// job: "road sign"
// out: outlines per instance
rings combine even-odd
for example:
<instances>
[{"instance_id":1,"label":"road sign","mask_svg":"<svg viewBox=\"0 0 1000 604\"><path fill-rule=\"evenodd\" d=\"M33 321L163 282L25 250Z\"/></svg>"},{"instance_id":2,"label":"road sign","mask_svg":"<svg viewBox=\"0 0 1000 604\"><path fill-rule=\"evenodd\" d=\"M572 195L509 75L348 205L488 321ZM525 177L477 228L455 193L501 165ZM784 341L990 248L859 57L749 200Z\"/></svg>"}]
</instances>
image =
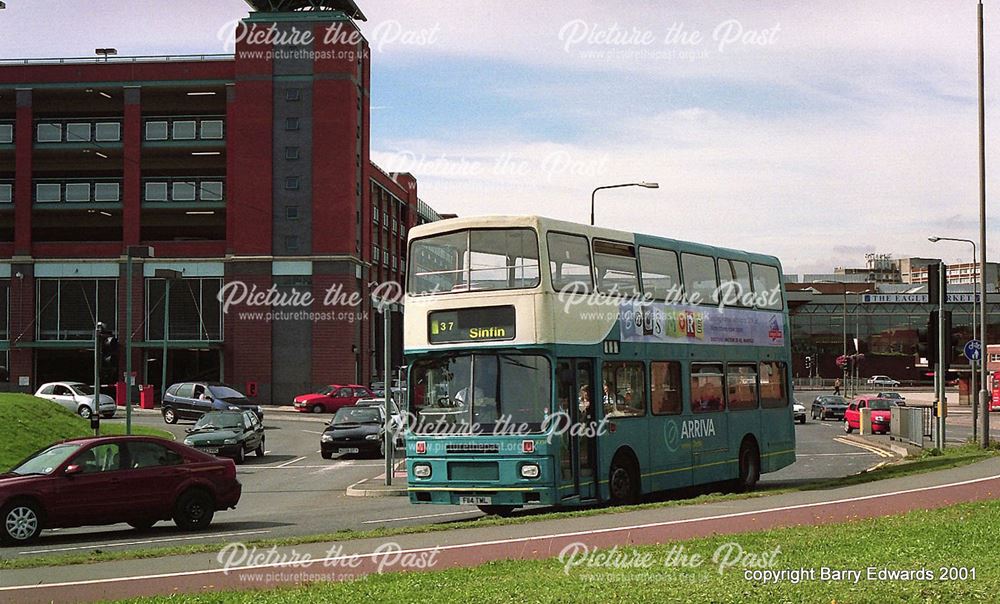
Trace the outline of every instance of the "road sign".
<instances>
[{"instance_id":1,"label":"road sign","mask_svg":"<svg viewBox=\"0 0 1000 604\"><path fill-rule=\"evenodd\" d=\"M980 360L982 353L981 341L977 339L972 339L967 342L964 347L964 353L967 359L971 361L976 361Z\"/></svg>"}]
</instances>

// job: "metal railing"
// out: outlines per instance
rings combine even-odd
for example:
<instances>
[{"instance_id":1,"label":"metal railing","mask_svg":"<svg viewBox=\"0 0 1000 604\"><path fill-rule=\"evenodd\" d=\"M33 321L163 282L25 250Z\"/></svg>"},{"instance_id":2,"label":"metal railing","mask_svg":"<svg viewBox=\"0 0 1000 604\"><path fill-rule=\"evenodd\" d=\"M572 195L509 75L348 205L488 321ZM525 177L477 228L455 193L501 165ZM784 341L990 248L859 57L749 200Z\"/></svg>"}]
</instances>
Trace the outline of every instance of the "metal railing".
<instances>
[{"instance_id":1,"label":"metal railing","mask_svg":"<svg viewBox=\"0 0 1000 604\"><path fill-rule=\"evenodd\" d=\"M932 417L932 409L928 407L894 406L891 409L890 434L892 439L906 442L919 447L923 447L925 438L931 437Z\"/></svg>"},{"instance_id":2,"label":"metal railing","mask_svg":"<svg viewBox=\"0 0 1000 604\"><path fill-rule=\"evenodd\" d=\"M140 56L80 57L0 59L0 65L66 64L86 64L119 63L162 62L189 62L223 60L235 60L235 56L231 54L202 54L200 55L152 55Z\"/></svg>"}]
</instances>

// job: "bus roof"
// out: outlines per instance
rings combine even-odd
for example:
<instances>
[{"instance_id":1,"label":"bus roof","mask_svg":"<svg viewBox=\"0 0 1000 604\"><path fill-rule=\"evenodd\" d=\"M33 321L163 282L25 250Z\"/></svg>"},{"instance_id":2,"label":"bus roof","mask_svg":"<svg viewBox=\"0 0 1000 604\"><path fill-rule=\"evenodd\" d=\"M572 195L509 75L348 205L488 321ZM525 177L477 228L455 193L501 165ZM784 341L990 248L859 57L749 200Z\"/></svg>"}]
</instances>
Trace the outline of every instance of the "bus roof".
<instances>
[{"instance_id":1,"label":"bus roof","mask_svg":"<svg viewBox=\"0 0 1000 604\"><path fill-rule=\"evenodd\" d=\"M633 242L637 245L663 246L670 248L684 248L689 251L698 251L724 257L739 258L780 267L780 261L774 256L680 240L654 235L635 233L565 221L536 215L486 215L454 218L429 223L413 227L408 234L411 240L453 231L471 228L532 228L540 232L561 231L584 234L592 237Z\"/></svg>"}]
</instances>

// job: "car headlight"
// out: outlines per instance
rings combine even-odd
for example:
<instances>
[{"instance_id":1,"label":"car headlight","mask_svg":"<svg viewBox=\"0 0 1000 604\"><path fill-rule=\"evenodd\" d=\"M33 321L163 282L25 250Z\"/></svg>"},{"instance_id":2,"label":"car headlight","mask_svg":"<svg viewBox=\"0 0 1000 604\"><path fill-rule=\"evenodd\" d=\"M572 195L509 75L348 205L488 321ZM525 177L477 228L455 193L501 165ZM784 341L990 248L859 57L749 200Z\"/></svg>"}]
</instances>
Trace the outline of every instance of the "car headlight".
<instances>
[{"instance_id":1,"label":"car headlight","mask_svg":"<svg viewBox=\"0 0 1000 604\"><path fill-rule=\"evenodd\" d=\"M185 439L182 443L188 446L193 446L193 441L190 439Z\"/></svg>"},{"instance_id":2,"label":"car headlight","mask_svg":"<svg viewBox=\"0 0 1000 604\"><path fill-rule=\"evenodd\" d=\"M540 474L540 467L536 464L523 464L520 469L520 473L523 478L537 478Z\"/></svg>"},{"instance_id":3,"label":"car headlight","mask_svg":"<svg viewBox=\"0 0 1000 604\"><path fill-rule=\"evenodd\" d=\"M378 434L369 434L365 436L365 440L378 440L380 439L380 435Z\"/></svg>"},{"instance_id":4,"label":"car headlight","mask_svg":"<svg viewBox=\"0 0 1000 604\"><path fill-rule=\"evenodd\" d=\"M323 433L321 437L321 441L324 442L329 442L333 441L333 435L329 433Z\"/></svg>"},{"instance_id":5,"label":"car headlight","mask_svg":"<svg viewBox=\"0 0 1000 604\"><path fill-rule=\"evenodd\" d=\"M426 464L417 464L413 466L413 473L415 477L420 478L430 478L432 470L430 465Z\"/></svg>"},{"instance_id":6,"label":"car headlight","mask_svg":"<svg viewBox=\"0 0 1000 604\"><path fill-rule=\"evenodd\" d=\"M230 405L228 409L230 411L241 411L243 410L239 407L234 405Z\"/></svg>"},{"instance_id":7,"label":"car headlight","mask_svg":"<svg viewBox=\"0 0 1000 604\"><path fill-rule=\"evenodd\" d=\"M224 446L225 445L234 445L238 442L236 438L228 438L223 441Z\"/></svg>"}]
</instances>

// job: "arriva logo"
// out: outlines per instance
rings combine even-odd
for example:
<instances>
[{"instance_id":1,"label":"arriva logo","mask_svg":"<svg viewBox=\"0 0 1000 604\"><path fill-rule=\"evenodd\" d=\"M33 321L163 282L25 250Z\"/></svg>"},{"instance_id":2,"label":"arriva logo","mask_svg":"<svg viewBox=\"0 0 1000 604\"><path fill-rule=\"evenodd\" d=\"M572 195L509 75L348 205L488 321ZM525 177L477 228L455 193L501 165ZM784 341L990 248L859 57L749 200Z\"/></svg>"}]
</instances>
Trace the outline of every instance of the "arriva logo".
<instances>
[{"instance_id":1,"label":"arriva logo","mask_svg":"<svg viewBox=\"0 0 1000 604\"><path fill-rule=\"evenodd\" d=\"M673 420L669 421L665 424L664 433L665 445L670 452L676 452L680 447L680 441L686 440L703 438L716 435L716 431L713 419L696 419L692 420L683 420L678 428L677 422Z\"/></svg>"}]
</instances>

